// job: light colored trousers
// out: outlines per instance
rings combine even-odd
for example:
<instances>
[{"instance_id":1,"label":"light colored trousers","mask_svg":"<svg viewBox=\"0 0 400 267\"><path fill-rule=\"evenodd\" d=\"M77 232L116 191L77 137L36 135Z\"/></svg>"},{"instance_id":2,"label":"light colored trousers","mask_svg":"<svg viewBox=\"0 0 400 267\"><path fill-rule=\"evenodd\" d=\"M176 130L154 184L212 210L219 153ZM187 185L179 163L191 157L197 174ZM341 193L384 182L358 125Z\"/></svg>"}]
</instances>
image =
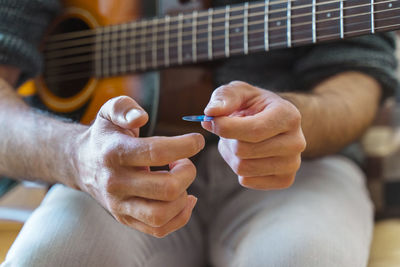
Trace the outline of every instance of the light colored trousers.
<instances>
[{"instance_id":1,"label":"light colored trousers","mask_svg":"<svg viewBox=\"0 0 400 267\"><path fill-rule=\"evenodd\" d=\"M334 156L311 161L304 161L293 186L287 190L275 191L258 191L245 189L238 184L236 176L219 156L217 149L213 146L204 151L197 160L198 176L189 191L200 198L189 223L183 228L162 239L157 239L129 228L118 223L100 206L86 194L58 185L50 191L42 204L29 219L8 254L3 266L37 266L43 267L66 266L159 267L201 267L206 266L225 267L229 266L262 267L363 267L367 265L373 221L373 209L365 187L363 174L354 163L344 157Z\"/></svg>"}]
</instances>

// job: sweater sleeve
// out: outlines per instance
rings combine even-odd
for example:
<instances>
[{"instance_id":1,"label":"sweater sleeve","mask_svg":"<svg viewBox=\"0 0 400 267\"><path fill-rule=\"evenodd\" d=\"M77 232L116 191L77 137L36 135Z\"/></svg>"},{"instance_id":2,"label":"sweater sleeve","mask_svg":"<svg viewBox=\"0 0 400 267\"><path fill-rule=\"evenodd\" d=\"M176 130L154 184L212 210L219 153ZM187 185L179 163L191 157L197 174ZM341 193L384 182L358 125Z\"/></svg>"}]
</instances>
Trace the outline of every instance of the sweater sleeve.
<instances>
[{"instance_id":1,"label":"sweater sleeve","mask_svg":"<svg viewBox=\"0 0 400 267\"><path fill-rule=\"evenodd\" d=\"M296 62L293 68L294 74L301 79L302 83L305 88L310 88L324 79L328 77L344 71L359 71L375 78L382 85L383 91L383 99L386 97L395 93L399 85L396 76L397 61L395 55L395 37L394 33L379 34L357 37L329 43L325 43L305 49L306 52L301 55Z\"/></svg>"},{"instance_id":2,"label":"sweater sleeve","mask_svg":"<svg viewBox=\"0 0 400 267\"><path fill-rule=\"evenodd\" d=\"M38 46L42 38L44 33L50 22L60 9L60 4L58 0L0 0L0 64L15 66L21 70L21 75L18 82L18 86L28 79L37 75L42 71L43 65L41 54L38 50Z\"/></svg>"}]
</instances>

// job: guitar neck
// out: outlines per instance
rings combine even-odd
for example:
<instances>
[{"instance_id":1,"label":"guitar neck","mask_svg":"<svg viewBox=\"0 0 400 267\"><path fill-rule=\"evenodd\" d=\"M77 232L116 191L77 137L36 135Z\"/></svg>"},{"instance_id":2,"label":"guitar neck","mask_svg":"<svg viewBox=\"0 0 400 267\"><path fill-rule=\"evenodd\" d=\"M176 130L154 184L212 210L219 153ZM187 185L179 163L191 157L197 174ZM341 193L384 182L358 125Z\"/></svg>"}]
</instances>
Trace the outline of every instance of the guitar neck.
<instances>
[{"instance_id":1,"label":"guitar neck","mask_svg":"<svg viewBox=\"0 0 400 267\"><path fill-rule=\"evenodd\" d=\"M226 58L236 55L244 55L257 52L304 45L325 41L334 40L392 30L400 29L400 0L281 0L271 1L267 0L228 6L165 17L141 20L125 24L97 28L88 40L93 50L87 55L91 62L93 75L97 77L106 77L163 68L173 66L177 66Z\"/></svg>"}]
</instances>

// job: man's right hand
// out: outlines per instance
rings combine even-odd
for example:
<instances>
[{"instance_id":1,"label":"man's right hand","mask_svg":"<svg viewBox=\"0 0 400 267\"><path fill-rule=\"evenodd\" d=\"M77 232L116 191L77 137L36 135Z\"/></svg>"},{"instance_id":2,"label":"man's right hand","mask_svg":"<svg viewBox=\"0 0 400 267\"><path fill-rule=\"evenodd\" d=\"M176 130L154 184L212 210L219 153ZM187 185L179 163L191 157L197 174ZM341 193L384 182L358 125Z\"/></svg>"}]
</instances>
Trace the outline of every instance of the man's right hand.
<instances>
[{"instance_id":1,"label":"man's right hand","mask_svg":"<svg viewBox=\"0 0 400 267\"><path fill-rule=\"evenodd\" d=\"M205 142L203 137L199 134L190 134L172 137L157 137L139 138L139 129L148 121L148 115L134 100L125 96L121 96L110 100L102 106L94 123L84 133L80 134L76 141L76 154L73 158L76 171L76 184L78 188L88 193L110 212L117 221L145 233L158 237L162 237L184 226L189 220L197 199L193 196L187 194L186 190L193 181L196 175L196 168L188 158L198 153L204 146ZM149 166L163 166L169 164L169 171L151 171Z\"/></svg>"}]
</instances>

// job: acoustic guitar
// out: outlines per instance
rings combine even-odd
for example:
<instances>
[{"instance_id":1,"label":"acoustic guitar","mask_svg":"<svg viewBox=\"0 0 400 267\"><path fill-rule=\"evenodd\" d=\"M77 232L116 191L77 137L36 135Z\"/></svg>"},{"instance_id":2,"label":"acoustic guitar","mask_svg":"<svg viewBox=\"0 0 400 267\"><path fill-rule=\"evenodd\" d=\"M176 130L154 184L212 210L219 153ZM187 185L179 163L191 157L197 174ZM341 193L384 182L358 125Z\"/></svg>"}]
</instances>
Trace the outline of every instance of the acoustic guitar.
<instances>
[{"instance_id":1,"label":"acoustic guitar","mask_svg":"<svg viewBox=\"0 0 400 267\"><path fill-rule=\"evenodd\" d=\"M182 115L201 113L213 90L210 73L198 64L219 59L282 48L286 48L393 30L400 28L400 0L275 0L258 1L205 9L208 5L207 1L143 0L65 0L63 14L56 19L48 33L42 48L45 60L44 74L33 81L34 90L46 106L53 111L63 113L82 111L81 122L88 124L94 119L99 109L108 99L120 95L129 95L140 103L149 113L151 119L147 132L175 133L178 127L180 132L190 131L180 124Z\"/></svg>"}]
</instances>

